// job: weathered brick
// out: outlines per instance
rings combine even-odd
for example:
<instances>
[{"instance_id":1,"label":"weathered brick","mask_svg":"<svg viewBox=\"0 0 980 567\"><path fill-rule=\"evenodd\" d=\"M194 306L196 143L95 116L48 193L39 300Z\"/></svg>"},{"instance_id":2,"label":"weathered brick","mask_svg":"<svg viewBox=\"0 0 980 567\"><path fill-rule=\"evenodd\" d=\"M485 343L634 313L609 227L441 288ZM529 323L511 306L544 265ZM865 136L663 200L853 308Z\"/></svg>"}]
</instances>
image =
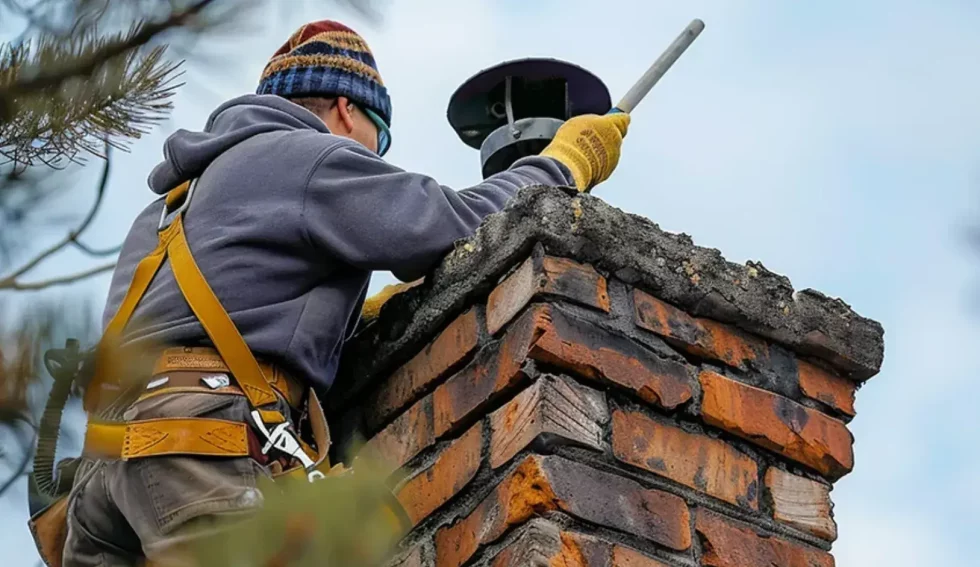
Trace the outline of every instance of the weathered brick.
<instances>
[{"instance_id":1,"label":"weathered brick","mask_svg":"<svg viewBox=\"0 0 980 567\"><path fill-rule=\"evenodd\" d=\"M766 472L765 483L771 497L775 519L832 542L837 539L837 527L832 515L833 506L830 497L830 486L772 467Z\"/></svg>"},{"instance_id":2,"label":"weathered brick","mask_svg":"<svg viewBox=\"0 0 980 567\"><path fill-rule=\"evenodd\" d=\"M398 562L393 564L392 567L424 567L424 562L421 545L417 545L405 556Z\"/></svg>"},{"instance_id":3,"label":"weathered brick","mask_svg":"<svg viewBox=\"0 0 980 567\"><path fill-rule=\"evenodd\" d=\"M793 543L777 537L760 535L750 528L735 524L712 512L703 509L698 512L696 520L696 529L702 541L702 565L709 567L747 567L752 566L781 567L834 567L835 563L832 556L820 550L803 545Z\"/></svg>"},{"instance_id":4,"label":"weathered brick","mask_svg":"<svg viewBox=\"0 0 980 567\"><path fill-rule=\"evenodd\" d=\"M668 567L666 564L651 558L627 547L619 546L614 546L612 556L611 567Z\"/></svg>"},{"instance_id":5,"label":"weathered brick","mask_svg":"<svg viewBox=\"0 0 980 567\"><path fill-rule=\"evenodd\" d=\"M519 382L522 375L520 371L531 345L550 324L550 308L546 306L536 306L521 316L499 341L482 349L469 364L438 387L433 393L435 412L435 433L438 438L452 430L467 418L492 401L498 394Z\"/></svg>"},{"instance_id":6,"label":"weathered brick","mask_svg":"<svg viewBox=\"0 0 980 567\"><path fill-rule=\"evenodd\" d=\"M801 360L798 365L799 384L804 395L821 402L849 416L855 416L854 403L855 399L856 383L833 374L814 365Z\"/></svg>"},{"instance_id":7,"label":"weathered brick","mask_svg":"<svg viewBox=\"0 0 980 567\"><path fill-rule=\"evenodd\" d=\"M719 361L734 367L745 369L750 361L766 362L769 357L767 344L758 338L735 328L712 320L696 318L636 288L634 294L635 321L638 326L662 336L691 354L701 357Z\"/></svg>"},{"instance_id":8,"label":"weathered brick","mask_svg":"<svg viewBox=\"0 0 980 567\"><path fill-rule=\"evenodd\" d=\"M667 567L662 563L636 551L596 537L562 530L555 524L538 518L529 522L524 531L516 539L501 550L491 563L491 567L524 567L528 565L555 567Z\"/></svg>"},{"instance_id":9,"label":"weathered brick","mask_svg":"<svg viewBox=\"0 0 980 567\"><path fill-rule=\"evenodd\" d=\"M418 523L458 493L472 480L480 466L483 432L483 422L479 422L464 435L450 444L429 468L412 478L399 489L397 496L414 524Z\"/></svg>"},{"instance_id":10,"label":"weathered brick","mask_svg":"<svg viewBox=\"0 0 980 567\"><path fill-rule=\"evenodd\" d=\"M516 539L504 547L490 563L491 567L521 567L529 565L541 566L584 567L588 564L583 561L581 557L566 547L567 533L561 532L557 525L542 519L534 519L529 522Z\"/></svg>"},{"instance_id":11,"label":"weathered brick","mask_svg":"<svg viewBox=\"0 0 980 567\"><path fill-rule=\"evenodd\" d=\"M678 361L661 358L635 342L553 308L551 314L551 325L530 350L530 357L592 379L603 380L631 390L644 400L672 410L692 397L691 376L686 365Z\"/></svg>"},{"instance_id":12,"label":"weathered brick","mask_svg":"<svg viewBox=\"0 0 980 567\"><path fill-rule=\"evenodd\" d=\"M535 297L543 293L557 296L607 312L610 308L606 280L591 267L567 259L548 256L541 257L531 256L522 265L491 292L487 306L487 317L489 333L495 334L502 328Z\"/></svg>"},{"instance_id":13,"label":"weathered brick","mask_svg":"<svg viewBox=\"0 0 980 567\"><path fill-rule=\"evenodd\" d=\"M535 440L545 436L556 441L569 442L601 450L603 431L601 425L609 420L604 394L579 385L567 378L546 375L538 380L530 387L491 415L491 426L490 465L496 468L506 463L516 454Z\"/></svg>"},{"instance_id":14,"label":"weathered brick","mask_svg":"<svg viewBox=\"0 0 980 567\"><path fill-rule=\"evenodd\" d=\"M433 406L431 397L426 397L414 405L407 411L402 414L367 443L363 450L368 455L381 461L388 469L389 474L402 466L424 449L435 443L435 435L433 427Z\"/></svg>"},{"instance_id":15,"label":"weathered brick","mask_svg":"<svg viewBox=\"0 0 980 567\"><path fill-rule=\"evenodd\" d=\"M480 339L480 323L476 308L471 308L451 323L430 343L412 359L393 373L364 403L366 425L372 432L393 415L412 402L424 391L451 371L477 347Z\"/></svg>"},{"instance_id":16,"label":"weathered brick","mask_svg":"<svg viewBox=\"0 0 980 567\"><path fill-rule=\"evenodd\" d=\"M686 550L691 546L690 513L684 501L676 496L643 487L633 481L555 456L540 457L532 455L528 457L468 516L452 525L441 528L436 535L437 564L441 567L458 567L467 561L480 546L496 541L511 527L523 524L531 518L555 509L590 523L625 531L678 551Z\"/></svg>"},{"instance_id":17,"label":"weathered brick","mask_svg":"<svg viewBox=\"0 0 980 567\"><path fill-rule=\"evenodd\" d=\"M852 436L843 423L816 410L801 405L782 396L729 379L710 371L702 371L700 378L703 393L702 412L705 422L742 437L758 445L777 452L812 468L832 480L838 479L853 468Z\"/></svg>"},{"instance_id":18,"label":"weathered brick","mask_svg":"<svg viewBox=\"0 0 980 567\"><path fill-rule=\"evenodd\" d=\"M621 461L647 470L730 503L754 510L758 509L758 465L754 460L720 440L686 431L676 427L655 421L639 412L626 412L618 410L613 413L612 444L614 455Z\"/></svg>"}]
</instances>

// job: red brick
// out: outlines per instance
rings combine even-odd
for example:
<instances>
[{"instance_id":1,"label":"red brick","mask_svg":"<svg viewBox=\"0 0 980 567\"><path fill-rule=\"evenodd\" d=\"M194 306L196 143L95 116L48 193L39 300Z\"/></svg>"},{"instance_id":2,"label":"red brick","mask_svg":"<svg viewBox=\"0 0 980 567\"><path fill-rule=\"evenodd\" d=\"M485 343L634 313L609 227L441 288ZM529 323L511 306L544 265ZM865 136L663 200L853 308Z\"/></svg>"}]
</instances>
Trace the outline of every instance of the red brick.
<instances>
[{"instance_id":1,"label":"red brick","mask_svg":"<svg viewBox=\"0 0 980 567\"><path fill-rule=\"evenodd\" d=\"M836 480L853 468L852 436L842 422L779 395L732 380L705 370L700 376L703 394L702 413L706 423L723 429L812 468L831 480Z\"/></svg>"},{"instance_id":2,"label":"red brick","mask_svg":"<svg viewBox=\"0 0 980 567\"><path fill-rule=\"evenodd\" d=\"M480 337L480 325L476 307L461 315L441 332L438 337L407 363L394 372L365 403L365 418L368 429L373 431L393 415L418 398L419 394L444 377L469 355L478 345Z\"/></svg>"},{"instance_id":3,"label":"red brick","mask_svg":"<svg viewBox=\"0 0 980 567\"><path fill-rule=\"evenodd\" d=\"M854 403L855 399L856 383L832 374L823 369L804 361L798 361L798 371L800 387L804 395L821 402L851 417L855 415Z\"/></svg>"},{"instance_id":4,"label":"red brick","mask_svg":"<svg viewBox=\"0 0 980 567\"><path fill-rule=\"evenodd\" d=\"M680 362L659 357L650 351L626 338L556 310L552 310L550 327L534 344L530 352L531 358L568 370L584 377L604 381L635 392L641 399L668 409L672 409L690 400L692 395L691 376L686 365Z\"/></svg>"},{"instance_id":5,"label":"red brick","mask_svg":"<svg viewBox=\"0 0 980 567\"><path fill-rule=\"evenodd\" d=\"M527 312L495 347L484 348L471 363L440 386L436 390L413 405L373 438L365 448L372 455L388 463L392 471L402 466L424 449L434 444L436 440L449 433L492 400L494 395L517 383L520 377L520 369L530 344L541 333L540 328L547 323L547 308L543 307Z\"/></svg>"},{"instance_id":6,"label":"red brick","mask_svg":"<svg viewBox=\"0 0 980 567\"><path fill-rule=\"evenodd\" d=\"M614 546L612 556L611 567L669 567L664 563L658 561L629 548L621 546Z\"/></svg>"},{"instance_id":7,"label":"red brick","mask_svg":"<svg viewBox=\"0 0 980 567\"><path fill-rule=\"evenodd\" d=\"M607 312L610 308L606 280L591 267L567 259L548 256L542 258L531 256L518 269L504 280L489 296L487 307L488 330L491 334L495 334L502 328L534 298L543 293L556 296Z\"/></svg>"},{"instance_id":8,"label":"red brick","mask_svg":"<svg viewBox=\"0 0 980 567\"><path fill-rule=\"evenodd\" d=\"M758 509L758 466L755 461L722 441L702 435L688 432L673 426L657 422L639 412L625 412L618 410L613 415L612 443L614 455L621 461L647 470L730 503L754 510Z\"/></svg>"},{"instance_id":9,"label":"red brick","mask_svg":"<svg viewBox=\"0 0 980 567\"><path fill-rule=\"evenodd\" d=\"M435 434L433 428L433 407L431 398L427 397L412 406L409 410L402 414L367 443L363 450L369 455L380 460L387 466L389 474L401 467L424 449L435 443Z\"/></svg>"},{"instance_id":10,"label":"red brick","mask_svg":"<svg viewBox=\"0 0 980 567\"><path fill-rule=\"evenodd\" d=\"M696 520L696 529L702 540L702 565L709 567L747 567L752 566L781 567L834 567L835 563L832 556L820 550L772 536L761 536L752 529L731 523L722 517L703 509L698 512Z\"/></svg>"},{"instance_id":11,"label":"red brick","mask_svg":"<svg viewBox=\"0 0 980 567\"><path fill-rule=\"evenodd\" d=\"M480 546L495 542L511 527L523 524L531 518L553 510L558 510L589 523L631 533L672 549L682 551L691 546L690 513L684 501L677 496L645 488L633 481L555 456L532 456L527 458L468 516L454 524L440 529L436 535L437 564L441 567L458 567L468 561Z\"/></svg>"},{"instance_id":12,"label":"red brick","mask_svg":"<svg viewBox=\"0 0 980 567\"><path fill-rule=\"evenodd\" d=\"M502 392L518 384L522 376L521 369L531 345L550 324L550 308L546 306L537 306L521 316L498 342L481 350L473 361L437 388L433 394L435 413L435 435L439 437L452 430L491 402Z\"/></svg>"},{"instance_id":13,"label":"red brick","mask_svg":"<svg viewBox=\"0 0 980 567\"><path fill-rule=\"evenodd\" d=\"M480 466L483 432L483 426L481 421L459 439L452 442L437 458L434 464L404 484L396 495L414 524L417 524L457 494L472 480Z\"/></svg>"},{"instance_id":14,"label":"red brick","mask_svg":"<svg viewBox=\"0 0 980 567\"><path fill-rule=\"evenodd\" d=\"M555 567L666 567L666 565L633 550L596 537L562 530L557 524L538 519L530 521L523 533L501 550L491 563L491 567L524 567L528 565Z\"/></svg>"},{"instance_id":15,"label":"red brick","mask_svg":"<svg viewBox=\"0 0 980 567\"><path fill-rule=\"evenodd\" d=\"M722 362L731 366L743 369L747 368L747 363L758 360L767 361L769 356L767 344L756 337L730 326L712 320L696 318L638 289L634 291L634 305L636 325L662 336L692 355Z\"/></svg>"},{"instance_id":16,"label":"red brick","mask_svg":"<svg viewBox=\"0 0 980 567\"><path fill-rule=\"evenodd\" d=\"M572 443L601 450L603 431L601 424L609 420L604 394L579 385L570 379L563 377L544 376L523 392L491 415L491 425L490 464L494 469L504 464L535 440L545 435L553 439L558 438L565 443Z\"/></svg>"},{"instance_id":17,"label":"red brick","mask_svg":"<svg viewBox=\"0 0 980 567\"><path fill-rule=\"evenodd\" d=\"M765 476L765 483L773 504L774 517L778 521L795 527L831 542L837 538L837 527L832 515L832 503L830 499L830 487L819 482L792 474L774 467L768 470Z\"/></svg>"}]
</instances>

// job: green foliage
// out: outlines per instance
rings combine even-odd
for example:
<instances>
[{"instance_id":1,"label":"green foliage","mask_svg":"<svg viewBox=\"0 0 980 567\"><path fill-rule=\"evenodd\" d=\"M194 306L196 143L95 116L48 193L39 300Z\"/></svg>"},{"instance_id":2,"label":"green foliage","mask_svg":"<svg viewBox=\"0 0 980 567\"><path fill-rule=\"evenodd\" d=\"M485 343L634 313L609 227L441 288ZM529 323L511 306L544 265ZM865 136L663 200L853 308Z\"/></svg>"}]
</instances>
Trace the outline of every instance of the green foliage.
<instances>
[{"instance_id":1,"label":"green foliage","mask_svg":"<svg viewBox=\"0 0 980 567\"><path fill-rule=\"evenodd\" d=\"M56 167L84 152L100 156L106 142L120 148L124 140L138 138L155 123L165 118L172 106L171 98L178 86L171 82L179 65L164 59L165 47L144 50L132 50L104 60L87 76L70 78L53 85L18 94L14 87L25 75L43 69L52 74L65 73L73 66L92 59L112 45L127 41L140 31L135 27L126 34L100 36L90 33L80 37L60 38L42 36L32 43L0 46L0 92L7 91L8 95L0 100L0 156L17 169L43 163Z\"/></svg>"},{"instance_id":2,"label":"green foliage","mask_svg":"<svg viewBox=\"0 0 980 567\"><path fill-rule=\"evenodd\" d=\"M222 530L219 534L202 541L193 551L194 561L200 565L234 565L243 567L304 566L323 566L364 567L380 565L405 533L391 514L389 504L396 501L386 486L382 467L359 458L353 468L344 473L311 483L302 478L281 478L273 482L264 478L260 479L261 507L257 513L245 519L237 518L227 519L223 525L200 527L207 530L216 527Z\"/></svg>"}]
</instances>

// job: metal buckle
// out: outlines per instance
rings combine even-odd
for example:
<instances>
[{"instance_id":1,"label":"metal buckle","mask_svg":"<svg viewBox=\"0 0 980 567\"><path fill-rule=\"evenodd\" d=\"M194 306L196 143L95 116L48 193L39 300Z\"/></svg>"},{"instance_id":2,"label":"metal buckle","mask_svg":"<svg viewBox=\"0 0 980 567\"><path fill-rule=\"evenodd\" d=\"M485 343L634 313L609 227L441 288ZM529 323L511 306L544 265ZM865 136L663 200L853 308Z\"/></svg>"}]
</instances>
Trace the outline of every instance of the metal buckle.
<instances>
[{"instance_id":1,"label":"metal buckle","mask_svg":"<svg viewBox=\"0 0 980 567\"><path fill-rule=\"evenodd\" d=\"M262 420L258 410L252 410L251 415L252 419L258 429L266 439L266 443L260 452L264 455L274 448L300 461L307 473L307 478L310 483L325 477L323 473L315 469L315 464L302 448L288 421L275 426L270 432Z\"/></svg>"},{"instance_id":2,"label":"metal buckle","mask_svg":"<svg viewBox=\"0 0 980 567\"><path fill-rule=\"evenodd\" d=\"M170 225L176 217L188 209L197 184L198 179L194 178L191 182L186 195L183 201L174 211L168 212L168 208L165 201L164 203L160 218L158 225L158 231L162 231Z\"/></svg>"}]
</instances>

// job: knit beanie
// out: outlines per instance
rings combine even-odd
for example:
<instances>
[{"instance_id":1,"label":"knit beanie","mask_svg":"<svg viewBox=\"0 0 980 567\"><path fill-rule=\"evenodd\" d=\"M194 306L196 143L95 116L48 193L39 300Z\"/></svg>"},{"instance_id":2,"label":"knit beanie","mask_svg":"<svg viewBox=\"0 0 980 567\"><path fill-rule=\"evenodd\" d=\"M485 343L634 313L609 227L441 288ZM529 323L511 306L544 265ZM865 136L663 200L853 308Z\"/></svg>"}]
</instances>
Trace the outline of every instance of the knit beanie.
<instances>
[{"instance_id":1,"label":"knit beanie","mask_svg":"<svg viewBox=\"0 0 980 567\"><path fill-rule=\"evenodd\" d=\"M344 25L334 21L324 20L303 25L275 53L266 66L257 89L257 94L271 94L286 97L320 96L325 97L343 96L375 113L390 127L392 110L391 102L369 47L360 35Z\"/></svg>"}]
</instances>

